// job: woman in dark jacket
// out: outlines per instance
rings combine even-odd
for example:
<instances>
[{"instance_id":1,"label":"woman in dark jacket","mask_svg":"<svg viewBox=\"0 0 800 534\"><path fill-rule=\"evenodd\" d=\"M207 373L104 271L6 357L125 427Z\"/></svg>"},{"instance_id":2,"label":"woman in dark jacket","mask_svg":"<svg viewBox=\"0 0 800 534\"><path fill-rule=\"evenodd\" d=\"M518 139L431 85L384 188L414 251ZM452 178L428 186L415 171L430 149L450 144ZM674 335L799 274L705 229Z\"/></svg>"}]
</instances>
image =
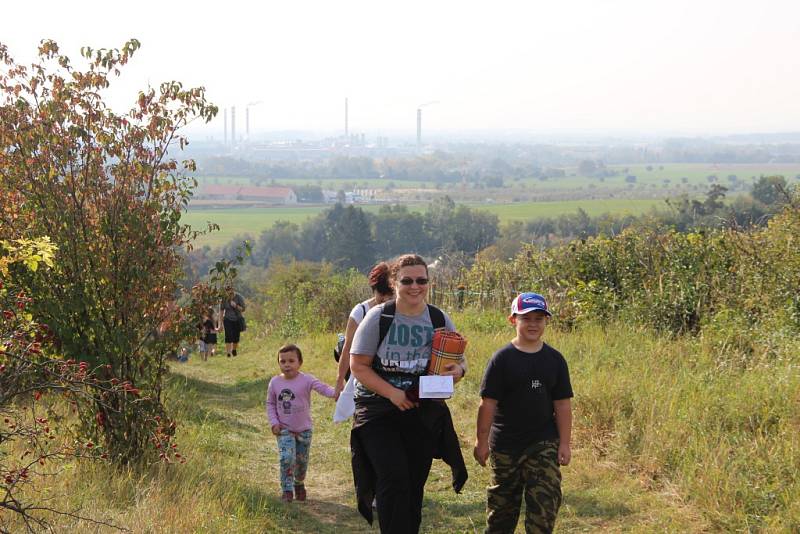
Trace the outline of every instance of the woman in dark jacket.
<instances>
[{"instance_id":1,"label":"woman in dark jacket","mask_svg":"<svg viewBox=\"0 0 800 534\"><path fill-rule=\"evenodd\" d=\"M426 373L431 353L434 325L433 315L437 315L436 328L453 331L453 324L444 312L427 305L428 275L426 262L418 255L408 254L399 257L392 265L390 278L397 299L372 307L359 325L350 352L350 368L356 379L354 424L351 438L363 452L373 473L381 533L415 533L419 531L424 488L437 444L433 432L426 426L419 400L415 394L420 376ZM452 363L440 374L451 375L457 382L465 373L465 364ZM394 316L382 340L380 322L385 310L393 310Z\"/></svg>"},{"instance_id":2,"label":"woman in dark jacket","mask_svg":"<svg viewBox=\"0 0 800 534\"><path fill-rule=\"evenodd\" d=\"M238 344L240 340L240 333L242 332L244 319L243 314L246 308L244 300L242 296L234 291L231 285L226 288L226 298L222 300L221 305L225 338L227 357L236 356Z\"/></svg>"}]
</instances>

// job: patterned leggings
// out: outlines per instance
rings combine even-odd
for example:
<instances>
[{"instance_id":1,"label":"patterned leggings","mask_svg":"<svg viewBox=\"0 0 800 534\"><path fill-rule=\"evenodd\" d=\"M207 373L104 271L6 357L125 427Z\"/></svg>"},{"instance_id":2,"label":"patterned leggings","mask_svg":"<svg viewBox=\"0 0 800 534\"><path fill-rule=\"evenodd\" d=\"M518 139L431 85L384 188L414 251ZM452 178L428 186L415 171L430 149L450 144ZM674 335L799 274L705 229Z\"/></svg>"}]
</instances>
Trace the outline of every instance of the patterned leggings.
<instances>
[{"instance_id":1,"label":"patterned leggings","mask_svg":"<svg viewBox=\"0 0 800 534\"><path fill-rule=\"evenodd\" d=\"M280 463L280 469L281 487L282 491L293 491L295 486L303 486L307 470L309 459L309 453L312 436L312 429L297 433L282 429L280 434L277 438Z\"/></svg>"}]
</instances>

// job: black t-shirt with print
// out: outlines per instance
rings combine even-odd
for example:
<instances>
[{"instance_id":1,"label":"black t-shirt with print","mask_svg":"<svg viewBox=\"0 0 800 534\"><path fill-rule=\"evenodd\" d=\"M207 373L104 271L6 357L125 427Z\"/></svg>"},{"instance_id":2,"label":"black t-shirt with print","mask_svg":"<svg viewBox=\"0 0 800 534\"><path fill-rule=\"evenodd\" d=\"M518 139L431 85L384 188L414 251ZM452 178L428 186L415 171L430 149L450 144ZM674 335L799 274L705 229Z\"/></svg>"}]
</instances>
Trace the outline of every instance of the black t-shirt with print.
<instances>
[{"instance_id":1,"label":"black t-shirt with print","mask_svg":"<svg viewBox=\"0 0 800 534\"><path fill-rule=\"evenodd\" d=\"M490 448L495 451L511 453L518 452L535 442L557 439L558 435L554 414L553 401L573 397L567 363L562 354L545 343L539 352L529 353L521 351L510 343L494 354L488 364L481 384L480 395L498 401L489 439Z\"/></svg>"}]
</instances>

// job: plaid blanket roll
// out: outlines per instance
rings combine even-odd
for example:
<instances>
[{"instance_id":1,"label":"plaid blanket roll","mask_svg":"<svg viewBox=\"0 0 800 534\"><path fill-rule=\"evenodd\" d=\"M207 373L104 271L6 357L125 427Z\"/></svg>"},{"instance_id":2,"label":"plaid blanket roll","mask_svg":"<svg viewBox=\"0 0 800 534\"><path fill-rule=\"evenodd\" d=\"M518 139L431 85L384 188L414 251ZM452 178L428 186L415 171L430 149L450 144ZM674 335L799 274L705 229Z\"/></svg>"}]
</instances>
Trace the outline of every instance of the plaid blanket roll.
<instances>
[{"instance_id":1,"label":"plaid blanket roll","mask_svg":"<svg viewBox=\"0 0 800 534\"><path fill-rule=\"evenodd\" d=\"M460 363L464 360L464 355L467 343L466 339L458 333L452 331L436 330L433 336L431 356L428 368L428 375L440 375L445 366L452 363Z\"/></svg>"}]
</instances>

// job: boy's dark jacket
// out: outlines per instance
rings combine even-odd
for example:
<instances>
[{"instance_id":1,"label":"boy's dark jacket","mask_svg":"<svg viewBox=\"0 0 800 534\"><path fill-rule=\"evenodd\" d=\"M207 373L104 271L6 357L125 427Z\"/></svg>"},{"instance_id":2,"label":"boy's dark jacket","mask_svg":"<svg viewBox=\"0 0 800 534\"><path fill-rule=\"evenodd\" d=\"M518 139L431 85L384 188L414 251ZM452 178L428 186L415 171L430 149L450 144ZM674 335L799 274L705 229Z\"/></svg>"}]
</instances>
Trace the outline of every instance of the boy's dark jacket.
<instances>
[{"instance_id":1,"label":"boy's dark jacket","mask_svg":"<svg viewBox=\"0 0 800 534\"><path fill-rule=\"evenodd\" d=\"M468 477L467 471L449 409L444 402L432 401L422 401L418 409L424 426L431 432L434 445L434 458L441 459L450 466L452 474L452 487L456 493L460 493ZM375 473L361 443L359 435L359 428L351 430L351 444L352 465L358 508L361 515L372 525L373 519L372 503L375 496Z\"/></svg>"}]
</instances>

